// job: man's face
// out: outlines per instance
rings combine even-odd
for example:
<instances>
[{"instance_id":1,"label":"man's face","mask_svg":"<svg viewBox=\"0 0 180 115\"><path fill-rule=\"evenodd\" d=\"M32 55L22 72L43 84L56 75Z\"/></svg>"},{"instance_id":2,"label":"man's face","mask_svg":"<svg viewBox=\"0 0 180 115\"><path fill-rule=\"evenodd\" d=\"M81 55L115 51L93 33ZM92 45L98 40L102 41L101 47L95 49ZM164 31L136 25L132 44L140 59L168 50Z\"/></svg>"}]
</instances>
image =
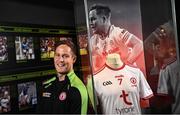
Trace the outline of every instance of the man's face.
<instances>
[{"instance_id":1,"label":"man's face","mask_svg":"<svg viewBox=\"0 0 180 115\"><path fill-rule=\"evenodd\" d=\"M104 28L105 21L104 23L103 18L101 15L97 15L97 11L95 10L91 10L89 13L90 26L92 30L93 33L96 34L101 34L103 32Z\"/></svg>"},{"instance_id":2,"label":"man's face","mask_svg":"<svg viewBox=\"0 0 180 115\"><path fill-rule=\"evenodd\" d=\"M61 74L66 74L73 69L73 65L76 59L71 50L71 48L66 45L61 45L57 47L55 51L54 62L55 67L57 72Z\"/></svg>"}]
</instances>

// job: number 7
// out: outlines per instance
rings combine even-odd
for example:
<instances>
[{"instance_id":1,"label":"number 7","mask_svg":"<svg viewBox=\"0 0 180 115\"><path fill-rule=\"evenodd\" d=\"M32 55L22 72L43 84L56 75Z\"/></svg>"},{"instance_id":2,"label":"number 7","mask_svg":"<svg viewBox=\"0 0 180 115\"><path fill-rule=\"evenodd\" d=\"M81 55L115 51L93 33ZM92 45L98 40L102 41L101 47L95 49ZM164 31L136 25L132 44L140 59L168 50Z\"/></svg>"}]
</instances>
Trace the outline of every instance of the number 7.
<instances>
[{"instance_id":1,"label":"number 7","mask_svg":"<svg viewBox=\"0 0 180 115\"><path fill-rule=\"evenodd\" d=\"M125 76L121 75L119 76L115 76L115 79L116 77L119 82L119 85L121 85L123 79L121 78Z\"/></svg>"}]
</instances>

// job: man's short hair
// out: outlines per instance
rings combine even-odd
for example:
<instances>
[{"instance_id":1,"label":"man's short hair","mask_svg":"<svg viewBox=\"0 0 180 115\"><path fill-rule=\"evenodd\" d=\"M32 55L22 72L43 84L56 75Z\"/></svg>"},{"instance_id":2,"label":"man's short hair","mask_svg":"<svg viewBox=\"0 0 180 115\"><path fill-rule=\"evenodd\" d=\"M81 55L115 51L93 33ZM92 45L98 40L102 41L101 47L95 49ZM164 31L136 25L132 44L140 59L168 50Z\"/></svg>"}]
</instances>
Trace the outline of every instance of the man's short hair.
<instances>
[{"instance_id":1,"label":"man's short hair","mask_svg":"<svg viewBox=\"0 0 180 115\"><path fill-rule=\"evenodd\" d=\"M56 50L58 46L62 45L66 45L71 48L71 49L75 56L76 54L76 47L74 43L70 40L60 40L60 41L55 43L55 50Z\"/></svg>"},{"instance_id":2,"label":"man's short hair","mask_svg":"<svg viewBox=\"0 0 180 115\"><path fill-rule=\"evenodd\" d=\"M92 10L96 10L97 11L97 15L106 15L104 16L109 17L111 12L110 8L108 6L101 4L95 4L91 6L90 11Z\"/></svg>"}]
</instances>

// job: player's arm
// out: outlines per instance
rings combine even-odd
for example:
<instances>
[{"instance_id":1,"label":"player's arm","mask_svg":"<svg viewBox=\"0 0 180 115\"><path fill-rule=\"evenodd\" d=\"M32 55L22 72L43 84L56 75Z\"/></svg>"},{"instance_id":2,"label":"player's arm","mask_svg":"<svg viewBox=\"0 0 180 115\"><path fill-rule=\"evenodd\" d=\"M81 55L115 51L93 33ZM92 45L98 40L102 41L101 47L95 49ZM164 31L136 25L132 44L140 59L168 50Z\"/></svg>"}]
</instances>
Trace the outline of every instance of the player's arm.
<instances>
[{"instance_id":1,"label":"player's arm","mask_svg":"<svg viewBox=\"0 0 180 115\"><path fill-rule=\"evenodd\" d=\"M130 37L125 43L127 46L132 48L132 50L130 54L127 59L128 64L129 63L131 63L135 62L138 57L142 52L143 54L143 44L142 40L141 40L134 35L132 34L131 33Z\"/></svg>"}]
</instances>

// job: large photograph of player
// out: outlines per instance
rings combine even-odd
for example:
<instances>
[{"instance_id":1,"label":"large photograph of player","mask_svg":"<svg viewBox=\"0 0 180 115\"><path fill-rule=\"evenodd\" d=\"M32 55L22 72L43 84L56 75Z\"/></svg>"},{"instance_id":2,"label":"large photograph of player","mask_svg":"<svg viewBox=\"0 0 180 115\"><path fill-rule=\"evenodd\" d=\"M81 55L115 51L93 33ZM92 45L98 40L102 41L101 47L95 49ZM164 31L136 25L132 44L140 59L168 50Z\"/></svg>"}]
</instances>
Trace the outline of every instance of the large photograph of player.
<instances>
[{"instance_id":1,"label":"large photograph of player","mask_svg":"<svg viewBox=\"0 0 180 115\"><path fill-rule=\"evenodd\" d=\"M30 60L35 59L34 47L33 38L33 37L17 36L15 38L15 43L16 57L16 61L18 62Z\"/></svg>"},{"instance_id":2,"label":"large photograph of player","mask_svg":"<svg viewBox=\"0 0 180 115\"><path fill-rule=\"evenodd\" d=\"M90 52L91 62L93 73L94 90L97 108L97 112L101 114L140 114L143 106L148 106L148 99L154 95L146 79L145 63L144 56L144 51L143 44L141 16L140 5L140 0L113 0L113 2L106 0L100 0L96 1L92 0L84 0L87 6L86 10L87 18L88 36L88 40L90 47ZM142 100L146 100L147 104L141 105Z\"/></svg>"},{"instance_id":3,"label":"large photograph of player","mask_svg":"<svg viewBox=\"0 0 180 115\"><path fill-rule=\"evenodd\" d=\"M11 102L10 99L11 101L10 96L10 86L0 86L0 113L5 113L11 111Z\"/></svg>"},{"instance_id":4,"label":"large photograph of player","mask_svg":"<svg viewBox=\"0 0 180 115\"><path fill-rule=\"evenodd\" d=\"M17 86L18 88L18 102L19 110L23 110L26 109L33 107L33 105L37 104L37 96L36 83L32 81L32 82L19 83Z\"/></svg>"},{"instance_id":5,"label":"large photograph of player","mask_svg":"<svg viewBox=\"0 0 180 115\"><path fill-rule=\"evenodd\" d=\"M97 72L105 63L105 59L106 55L111 53L116 52L121 55L121 60L122 58L123 62L129 65L133 65L136 66L142 70L145 75L144 51L143 50L143 42L141 22L140 4L139 0L116 0L112 2L105 0L95 1L91 0L87 0L88 12L88 18L89 30L90 36L89 41L91 45L92 53L93 72ZM109 7L109 11L100 11L99 10L97 14L93 12L93 4L94 6L96 4L105 5ZM103 17L103 12L104 12L104 16Z\"/></svg>"},{"instance_id":6,"label":"large photograph of player","mask_svg":"<svg viewBox=\"0 0 180 115\"><path fill-rule=\"evenodd\" d=\"M0 36L0 63L3 62L8 61L8 57L7 44L7 37L5 36Z\"/></svg>"},{"instance_id":7,"label":"large photograph of player","mask_svg":"<svg viewBox=\"0 0 180 115\"><path fill-rule=\"evenodd\" d=\"M54 49L55 41L55 37L41 37L40 39L40 43L41 57L42 60L46 60L50 59L54 57Z\"/></svg>"}]
</instances>

